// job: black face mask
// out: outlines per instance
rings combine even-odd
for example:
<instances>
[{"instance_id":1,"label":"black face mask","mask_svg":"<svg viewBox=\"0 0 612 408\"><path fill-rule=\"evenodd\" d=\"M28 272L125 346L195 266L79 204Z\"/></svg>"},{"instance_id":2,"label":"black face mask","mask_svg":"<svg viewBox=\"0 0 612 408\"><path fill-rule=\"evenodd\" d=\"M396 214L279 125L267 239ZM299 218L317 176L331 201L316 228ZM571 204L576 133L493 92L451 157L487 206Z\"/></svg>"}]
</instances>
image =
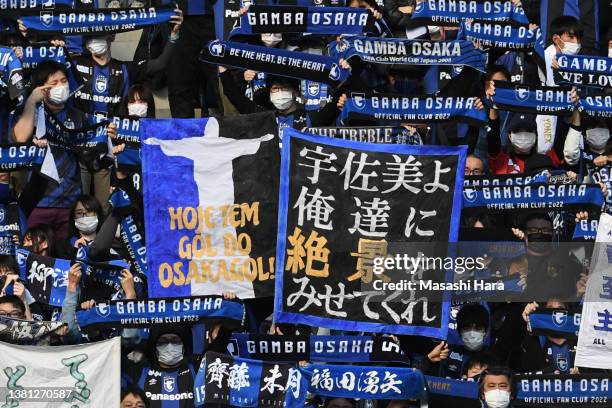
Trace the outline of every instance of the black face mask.
<instances>
[{"instance_id":1,"label":"black face mask","mask_svg":"<svg viewBox=\"0 0 612 408\"><path fill-rule=\"evenodd\" d=\"M552 248L552 235L546 234L539 233L535 234L530 234L527 236L528 242L528 248L534 252L539 253L544 253L549 252Z\"/></svg>"}]
</instances>

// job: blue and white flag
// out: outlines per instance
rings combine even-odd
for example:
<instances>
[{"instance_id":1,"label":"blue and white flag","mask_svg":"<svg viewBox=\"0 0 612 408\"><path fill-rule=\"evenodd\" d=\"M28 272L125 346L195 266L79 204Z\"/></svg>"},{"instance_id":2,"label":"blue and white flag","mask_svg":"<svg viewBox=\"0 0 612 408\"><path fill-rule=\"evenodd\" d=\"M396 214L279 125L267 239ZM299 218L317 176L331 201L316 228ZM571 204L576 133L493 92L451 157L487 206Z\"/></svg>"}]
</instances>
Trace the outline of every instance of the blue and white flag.
<instances>
[{"instance_id":1,"label":"blue and white flag","mask_svg":"<svg viewBox=\"0 0 612 408\"><path fill-rule=\"evenodd\" d=\"M344 37L338 42L332 42L330 50L331 54L347 60L355 55L365 62L386 64L431 65L460 65L469 66L484 73L487 56L482 50L477 49L471 41L439 41L411 40L391 38L387 39L375 37Z\"/></svg>"},{"instance_id":2,"label":"blue and white flag","mask_svg":"<svg viewBox=\"0 0 612 408\"><path fill-rule=\"evenodd\" d=\"M603 57L588 55L576 55L558 54L556 58L560 68L556 70L559 76L555 83L570 84L581 86L590 86L602 88L608 88L612 87L612 58Z\"/></svg>"},{"instance_id":3,"label":"blue and white flag","mask_svg":"<svg viewBox=\"0 0 612 408\"><path fill-rule=\"evenodd\" d=\"M595 212L600 211L604 201L604 196L599 185L595 184L574 184L570 185L544 184L528 184L526 185L515 185L467 187L463 190L463 211L492 211L496 212L530 210L542 210L540 211L574 209L578 211L583 211L587 208Z\"/></svg>"},{"instance_id":4,"label":"blue and white flag","mask_svg":"<svg viewBox=\"0 0 612 408\"><path fill-rule=\"evenodd\" d=\"M53 306L61 306L65 296L68 284L68 274L71 264L71 260L53 258L40 255L31 252L24 249L16 249L16 258L20 271L20 278L25 282L25 286L36 301Z\"/></svg>"},{"instance_id":5,"label":"blue and white flag","mask_svg":"<svg viewBox=\"0 0 612 408\"><path fill-rule=\"evenodd\" d=\"M11 48L0 46L0 96L6 93L8 93L10 99L14 99L21 95L25 91L25 86L21 62L17 57Z\"/></svg>"},{"instance_id":6,"label":"blue and white flag","mask_svg":"<svg viewBox=\"0 0 612 408\"><path fill-rule=\"evenodd\" d=\"M200 55L200 60L206 62L219 65L223 65L269 73L276 75L300 79L311 80L315 82L326 83L337 86L345 81L350 76L350 70L341 67L339 62L340 58L259 46L250 45L242 43L215 40L208 43L203 49Z\"/></svg>"},{"instance_id":7,"label":"blue and white flag","mask_svg":"<svg viewBox=\"0 0 612 408\"><path fill-rule=\"evenodd\" d=\"M509 24L504 24L489 22L478 21L476 22L462 22L460 28L458 35L459 39L476 42L478 44L485 47L490 47L511 50L518 50L522 51L526 50L533 49L536 43L541 36L539 30L530 30L525 26Z\"/></svg>"},{"instance_id":8,"label":"blue and white flag","mask_svg":"<svg viewBox=\"0 0 612 408\"><path fill-rule=\"evenodd\" d=\"M313 394L328 397L357 398L371 400L387 399L392 400L412 400L416 399L423 400L426 394L425 378L419 370L412 368L385 367L320 364L313 364L299 369L309 380L308 391Z\"/></svg>"},{"instance_id":9,"label":"blue and white flag","mask_svg":"<svg viewBox=\"0 0 612 408\"><path fill-rule=\"evenodd\" d=\"M510 21L521 24L530 24L522 7L515 7L510 0L503 1L495 0L425 0L421 2L417 2L411 19L432 23L431 25L459 25L463 20L467 19L501 21Z\"/></svg>"},{"instance_id":10,"label":"blue and white flag","mask_svg":"<svg viewBox=\"0 0 612 408\"><path fill-rule=\"evenodd\" d=\"M455 120L468 123L475 126L483 126L488 122L485 110L476 108L476 97L411 96L405 96L389 94L364 93L352 92L341 112L341 120L345 123L352 120L400 123L420 123L441 122Z\"/></svg>"},{"instance_id":11,"label":"blue and white flag","mask_svg":"<svg viewBox=\"0 0 612 408\"><path fill-rule=\"evenodd\" d=\"M19 18L28 30L68 35L80 34L84 35L107 34L136 30L149 26L168 22L175 13L174 6L143 8L113 9L82 9L60 10L42 10L36 14L24 15Z\"/></svg>"},{"instance_id":12,"label":"blue and white flag","mask_svg":"<svg viewBox=\"0 0 612 408\"><path fill-rule=\"evenodd\" d=\"M575 361L575 366L605 369L612 369L612 267L612 216L604 213L600 215L597 234L590 265L589 277L582 307L581 319ZM610 395L608 401L612 400Z\"/></svg>"},{"instance_id":13,"label":"blue and white flag","mask_svg":"<svg viewBox=\"0 0 612 408\"><path fill-rule=\"evenodd\" d=\"M345 336L339 335L327 336L309 335L302 336L280 335L260 335L241 333L234 333L227 347L232 354L244 358L281 362L297 362L301 361L324 362L333 362L342 363L347 361L367 363L374 362L397 362L409 364L409 359L397 344L389 337L357 336Z\"/></svg>"},{"instance_id":14,"label":"blue and white flag","mask_svg":"<svg viewBox=\"0 0 612 408\"><path fill-rule=\"evenodd\" d=\"M107 117L106 119L117 126L117 132L116 137L111 140L114 146L125 144L125 150L118 154L117 155L117 168L124 169L131 171L139 169L141 165L140 131L140 119L131 117Z\"/></svg>"},{"instance_id":15,"label":"blue and white flag","mask_svg":"<svg viewBox=\"0 0 612 408\"><path fill-rule=\"evenodd\" d=\"M291 365L271 363L262 361L238 358L212 352L207 352L200 365L194 384L194 398L196 407L201 407L205 405L241 407L269 407L304 408L307 390L307 380L301 370Z\"/></svg>"},{"instance_id":16,"label":"blue and white flag","mask_svg":"<svg viewBox=\"0 0 612 408\"><path fill-rule=\"evenodd\" d=\"M529 320L528 325L530 326L532 335L545 335L558 338L563 338L576 339L578 334L581 315L578 313L570 313L566 310L560 309L547 309L539 309L529 314Z\"/></svg>"},{"instance_id":17,"label":"blue and white flag","mask_svg":"<svg viewBox=\"0 0 612 408\"><path fill-rule=\"evenodd\" d=\"M234 116L230 118L141 120L141 128L148 279L150 297L159 297L203 295L219 295L226 291L232 291L241 299L269 296L273 294L276 243L279 171L280 159L276 121L273 111L250 115Z\"/></svg>"},{"instance_id":18,"label":"blue and white flag","mask_svg":"<svg viewBox=\"0 0 612 408\"><path fill-rule=\"evenodd\" d=\"M565 87L551 87L531 86L519 84L516 85L501 81L495 81L495 94L491 98L495 108L502 110L520 112L525 112L534 114L557 115L564 115L572 113L576 106L572 100L571 88Z\"/></svg>"},{"instance_id":19,"label":"blue and white flag","mask_svg":"<svg viewBox=\"0 0 612 408\"><path fill-rule=\"evenodd\" d=\"M361 143L304 134L288 128L284 131L276 263L276 281L274 319L278 323L303 324L349 331L360 331L418 335L445 339L448 328L448 306L444 291L440 291L436 300L416 284L412 287L396 287L405 282L406 271L381 268L379 261L388 255L419 250L429 254L434 246L431 242L456 242L457 236L466 148ZM431 268L423 282L447 281L446 271ZM396 253L392 243L400 245ZM415 274L415 282L421 280Z\"/></svg>"},{"instance_id":20,"label":"blue and white flag","mask_svg":"<svg viewBox=\"0 0 612 408\"><path fill-rule=\"evenodd\" d=\"M369 32L368 28L373 28L373 17L367 9L361 8L339 7L306 7L283 5L266 6L262 5L252 5L240 18L237 25L229 32L229 37L239 34L245 35L267 33L305 33L319 35L344 34L362 35Z\"/></svg>"},{"instance_id":21,"label":"blue and white flag","mask_svg":"<svg viewBox=\"0 0 612 408\"><path fill-rule=\"evenodd\" d=\"M417 128L400 126L394 127L377 126L375 127L317 127L305 128L304 132L316 135L347 140L360 142L375 143L400 144L419 145L423 144L421 134Z\"/></svg>"},{"instance_id":22,"label":"blue and white flag","mask_svg":"<svg viewBox=\"0 0 612 408\"><path fill-rule=\"evenodd\" d=\"M99 302L92 309L79 311L76 315L78 324L82 329L118 327L126 328L145 327L164 325L170 325L193 324L205 320L217 322L221 322L228 327L239 329L244 323L244 305L240 302L212 296L204 297L166 298L138 300L117 300L106 303Z\"/></svg>"},{"instance_id":23,"label":"blue and white flag","mask_svg":"<svg viewBox=\"0 0 612 408\"><path fill-rule=\"evenodd\" d=\"M595 95L582 97L581 96L579 105L581 110L588 115L593 117L604 118L612 118L612 95Z\"/></svg>"},{"instance_id":24,"label":"blue and white flag","mask_svg":"<svg viewBox=\"0 0 612 408\"><path fill-rule=\"evenodd\" d=\"M590 407L588 408L609 407L612 396L612 389L610 385L610 376L607 372L597 374L518 374L513 377L516 398L512 402L512 407L523 408L549 408L553 406L563 408Z\"/></svg>"}]
</instances>

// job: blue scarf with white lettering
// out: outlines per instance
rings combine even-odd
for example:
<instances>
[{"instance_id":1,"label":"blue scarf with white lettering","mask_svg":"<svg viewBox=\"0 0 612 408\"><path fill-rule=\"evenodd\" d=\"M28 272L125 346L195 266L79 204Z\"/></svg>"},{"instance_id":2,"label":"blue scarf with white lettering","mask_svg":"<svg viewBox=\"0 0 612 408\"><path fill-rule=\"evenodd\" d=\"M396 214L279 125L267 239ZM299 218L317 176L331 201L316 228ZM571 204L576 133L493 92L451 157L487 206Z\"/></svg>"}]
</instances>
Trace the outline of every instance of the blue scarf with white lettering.
<instances>
[{"instance_id":1,"label":"blue scarf with white lettering","mask_svg":"<svg viewBox=\"0 0 612 408\"><path fill-rule=\"evenodd\" d=\"M487 122L485 111L476 109L474 97L447 97L425 96L405 96L389 94L369 94L352 92L345 104L340 116L341 120L345 123L350 120L360 120L399 123L403 122L416 123L442 122L452 120L457 120L477 126L484 126Z\"/></svg>"},{"instance_id":2,"label":"blue scarf with white lettering","mask_svg":"<svg viewBox=\"0 0 612 408\"><path fill-rule=\"evenodd\" d=\"M591 95L593 96L580 97L580 109L584 112L590 116L594 117L603 118L612 118L612 95Z\"/></svg>"},{"instance_id":3,"label":"blue scarf with white lettering","mask_svg":"<svg viewBox=\"0 0 612 408\"><path fill-rule=\"evenodd\" d=\"M20 144L0 145L0 171L13 171L25 169L40 169L40 168L44 161L47 149L38 147L33 144L28 143L26 144Z\"/></svg>"},{"instance_id":4,"label":"blue scarf with white lettering","mask_svg":"<svg viewBox=\"0 0 612 408\"><path fill-rule=\"evenodd\" d=\"M573 112L576 107L572 101L571 92L571 88L559 87L528 86L519 84L515 85L502 81L495 81L495 94L491 98L495 108L508 111L525 112L536 114L555 115L565 115Z\"/></svg>"},{"instance_id":5,"label":"blue scarf with white lettering","mask_svg":"<svg viewBox=\"0 0 612 408\"><path fill-rule=\"evenodd\" d=\"M558 309L539 309L529 315L529 325L531 328L531 334L536 336L543 335L559 338L576 339L580 326L580 319L581 315L578 313L574 314L570 313L566 310Z\"/></svg>"},{"instance_id":6,"label":"blue scarf with white lettering","mask_svg":"<svg viewBox=\"0 0 612 408\"><path fill-rule=\"evenodd\" d=\"M141 166L140 134L139 129L140 119L131 117L106 117L109 121L117 126L117 135L112 140L113 145L117 146L118 145L125 144L125 150L117 155L117 167L120 169L124 169L130 171L138 170Z\"/></svg>"},{"instance_id":7,"label":"blue scarf with white lettering","mask_svg":"<svg viewBox=\"0 0 612 408\"><path fill-rule=\"evenodd\" d=\"M546 183L548 180L548 175L545 170L532 175L519 174L497 175L469 176L465 176L464 181L464 186L468 187L487 186L516 185L522 185L542 183Z\"/></svg>"},{"instance_id":8,"label":"blue scarf with white lettering","mask_svg":"<svg viewBox=\"0 0 612 408\"><path fill-rule=\"evenodd\" d=\"M284 33L306 33L318 35L345 34L359 35L373 32L373 18L367 9L343 7L304 7L284 5L267 6L261 5L252 5L241 17L237 26L231 30L229 37L239 34Z\"/></svg>"},{"instance_id":9,"label":"blue scarf with white lettering","mask_svg":"<svg viewBox=\"0 0 612 408\"><path fill-rule=\"evenodd\" d=\"M330 54L346 59L357 56L363 61L372 63L422 65L465 65L480 71L485 72L487 56L484 52L476 48L471 41L437 41L411 40L391 38L387 39L372 37L350 37L342 39L338 42L331 42Z\"/></svg>"},{"instance_id":10,"label":"blue scarf with white lettering","mask_svg":"<svg viewBox=\"0 0 612 408\"><path fill-rule=\"evenodd\" d=\"M264 72L276 75L308 80L337 86L345 81L350 76L350 71L339 66L339 58L285 50L225 41L216 40L208 43L203 49L200 55L200 60L206 62L218 65L224 65Z\"/></svg>"},{"instance_id":11,"label":"blue scarf with white lettering","mask_svg":"<svg viewBox=\"0 0 612 408\"><path fill-rule=\"evenodd\" d=\"M25 90L25 85L23 75L21 62L11 48L0 46L0 96L6 93L8 93L10 99L14 99L21 95Z\"/></svg>"},{"instance_id":12,"label":"blue scarf with white lettering","mask_svg":"<svg viewBox=\"0 0 612 408\"><path fill-rule=\"evenodd\" d=\"M344 363L349 360L355 363L382 362L398 362L409 364L409 359L403 352L398 345L389 338L366 336L320 336L314 335L308 336L268 335L242 334L234 333L230 341L230 347L233 347L233 354L243 358L282 362L296 362L303 361Z\"/></svg>"},{"instance_id":13,"label":"blue scarf with white lettering","mask_svg":"<svg viewBox=\"0 0 612 408\"><path fill-rule=\"evenodd\" d=\"M537 210L543 212L553 210L567 210L574 209L582 211L587 210L597 212L601 210L604 201L604 197L600 187L596 184L564 185L531 184L520 186L498 186L472 187L464 188L463 199L463 211L490 211L495 212Z\"/></svg>"},{"instance_id":14,"label":"blue scarf with white lettering","mask_svg":"<svg viewBox=\"0 0 612 408\"><path fill-rule=\"evenodd\" d=\"M582 220L576 224L573 235L572 240L579 241L594 241L597 234L597 230L598 220Z\"/></svg>"},{"instance_id":15,"label":"blue scarf with white lettering","mask_svg":"<svg viewBox=\"0 0 612 408\"><path fill-rule=\"evenodd\" d=\"M34 44L22 47L23 56L21 59L23 69L33 70L41 62L47 60L54 60L66 66L68 73L69 86L72 93L84 84L83 76L76 71L76 66L72 61L65 47L59 47L44 43L46 44L36 45Z\"/></svg>"},{"instance_id":16,"label":"blue scarf with white lettering","mask_svg":"<svg viewBox=\"0 0 612 408\"><path fill-rule=\"evenodd\" d=\"M0 11L3 15L12 14L11 11L20 13L26 10L35 10L37 11L47 9L55 9L55 7L73 8L75 1L73 0L5 0L0 2Z\"/></svg>"},{"instance_id":17,"label":"blue scarf with white lettering","mask_svg":"<svg viewBox=\"0 0 612 408\"><path fill-rule=\"evenodd\" d=\"M476 42L482 46L511 50L526 50L533 49L538 39L541 38L537 31L533 31L524 26L509 24L505 24L477 21L479 22L462 22L457 38Z\"/></svg>"},{"instance_id":18,"label":"blue scarf with white lettering","mask_svg":"<svg viewBox=\"0 0 612 408\"><path fill-rule=\"evenodd\" d=\"M302 370L288 364L280 364L255 360L239 358L213 352L207 352L199 367L194 383L194 398L196 406L266 407L303 408L305 404L307 385L307 380Z\"/></svg>"},{"instance_id":19,"label":"blue scarf with white lettering","mask_svg":"<svg viewBox=\"0 0 612 408\"><path fill-rule=\"evenodd\" d=\"M552 71L556 74L556 83L579 85L580 86L589 86L601 88L607 88L612 87L612 58L587 55L573 55L559 54L556 56L560 69Z\"/></svg>"},{"instance_id":20,"label":"blue scarf with white lettering","mask_svg":"<svg viewBox=\"0 0 612 408\"><path fill-rule=\"evenodd\" d=\"M77 311L76 316L79 327L88 329L116 327L125 328L140 328L170 324L174 325L181 324L193 324L201 321L220 322L225 326L237 329L243 326L245 313L243 304L239 301L227 300L218 296L200 297L161 298L138 300L116 300L105 303L99 303L89 310Z\"/></svg>"},{"instance_id":21,"label":"blue scarf with white lettering","mask_svg":"<svg viewBox=\"0 0 612 408\"><path fill-rule=\"evenodd\" d=\"M304 133L308 133L327 137L355 141L373 143L402 144L417 145L423 145L421 136L416 128L409 129L405 127L390 127L378 126L376 127L313 127L304 129Z\"/></svg>"},{"instance_id":22,"label":"blue scarf with white lettering","mask_svg":"<svg viewBox=\"0 0 612 408\"><path fill-rule=\"evenodd\" d=\"M146 246L144 242L144 234L141 233L132 212L133 206L127 193L119 189L114 191L110 198L110 203L113 208L113 213L120 217L120 235L122 242L126 248L130 259L137 273L146 276L147 275Z\"/></svg>"},{"instance_id":23,"label":"blue scarf with white lettering","mask_svg":"<svg viewBox=\"0 0 612 408\"><path fill-rule=\"evenodd\" d=\"M92 116L87 117L88 123L85 127L78 129L69 129L50 111L45 108L45 118L46 132L45 136L51 145L57 146L77 152L92 151L102 154L106 153L108 149L107 121L97 123L96 117Z\"/></svg>"},{"instance_id":24,"label":"blue scarf with white lettering","mask_svg":"<svg viewBox=\"0 0 612 408\"><path fill-rule=\"evenodd\" d=\"M552 406L561 408L570 407L609 407L609 403L612 399L612 389L610 385L610 375L606 373L596 374L520 374L513 377L517 396L513 403L513 407L538 407L547 408Z\"/></svg>"},{"instance_id":25,"label":"blue scarf with white lettering","mask_svg":"<svg viewBox=\"0 0 612 408\"><path fill-rule=\"evenodd\" d=\"M521 7L514 7L510 0L502 1L462 0L426 0L421 2L417 2L414 11L412 15L412 19L428 23L434 23L428 25L459 25L463 20L468 19L500 21L512 21L521 24L530 24L524 11Z\"/></svg>"},{"instance_id":26,"label":"blue scarf with white lettering","mask_svg":"<svg viewBox=\"0 0 612 408\"><path fill-rule=\"evenodd\" d=\"M356 398L372 400L387 399L422 399L425 389L425 378L420 370L409 368L335 365L327 364L312 364L299 369L309 380L308 391L314 394L329 397Z\"/></svg>"},{"instance_id":27,"label":"blue scarf with white lettering","mask_svg":"<svg viewBox=\"0 0 612 408\"><path fill-rule=\"evenodd\" d=\"M149 26L168 22L175 13L174 6L159 7L118 9L82 9L60 10L44 10L32 15L25 15L20 17L27 30L58 34L71 35L86 34L93 35L97 34L101 35L136 30Z\"/></svg>"},{"instance_id":28,"label":"blue scarf with white lettering","mask_svg":"<svg viewBox=\"0 0 612 408\"><path fill-rule=\"evenodd\" d=\"M430 394L442 395L461 398L472 399L478 399L479 393L479 383L475 381L471 381L452 379L426 375L425 378L427 382L428 390Z\"/></svg>"}]
</instances>

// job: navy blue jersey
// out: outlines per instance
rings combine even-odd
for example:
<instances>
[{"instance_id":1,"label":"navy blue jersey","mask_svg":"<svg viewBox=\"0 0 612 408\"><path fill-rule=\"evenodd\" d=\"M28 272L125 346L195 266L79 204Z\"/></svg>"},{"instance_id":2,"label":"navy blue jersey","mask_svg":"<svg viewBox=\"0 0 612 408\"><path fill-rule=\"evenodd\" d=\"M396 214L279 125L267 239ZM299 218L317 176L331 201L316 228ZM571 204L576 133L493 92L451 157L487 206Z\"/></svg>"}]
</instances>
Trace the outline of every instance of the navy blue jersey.
<instances>
[{"instance_id":1,"label":"navy blue jersey","mask_svg":"<svg viewBox=\"0 0 612 408\"><path fill-rule=\"evenodd\" d=\"M150 408L185 408L194 406L193 393L194 380L196 372L192 363L183 364L175 369L164 369L149 367L143 367L136 384L143 390L150 401Z\"/></svg>"}]
</instances>

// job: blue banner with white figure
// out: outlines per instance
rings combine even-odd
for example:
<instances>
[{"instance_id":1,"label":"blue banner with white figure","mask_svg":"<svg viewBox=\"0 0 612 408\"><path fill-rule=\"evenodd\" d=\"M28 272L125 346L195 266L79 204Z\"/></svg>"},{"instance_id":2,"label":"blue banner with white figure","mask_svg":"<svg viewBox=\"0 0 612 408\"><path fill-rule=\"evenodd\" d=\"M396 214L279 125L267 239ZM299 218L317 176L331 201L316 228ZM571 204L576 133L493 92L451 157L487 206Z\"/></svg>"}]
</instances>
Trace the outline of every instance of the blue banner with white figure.
<instances>
[{"instance_id":1,"label":"blue banner with white figure","mask_svg":"<svg viewBox=\"0 0 612 408\"><path fill-rule=\"evenodd\" d=\"M299 369L308 379L308 391L313 394L328 397L355 398L372 400L389 399L394 400L423 399L425 395L425 378L419 370L412 368L334 365L328 364L313 364Z\"/></svg>"},{"instance_id":2,"label":"blue banner with white figure","mask_svg":"<svg viewBox=\"0 0 612 408\"><path fill-rule=\"evenodd\" d=\"M125 144L125 149L117 155L117 167L121 169L135 170L141 167L140 129L140 118L120 117L106 117L109 121L117 126L117 135L111 140L114 146Z\"/></svg>"},{"instance_id":3,"label":"blue banner with white figure","mask_svg":"<svg viewBox=\"0 0 612 408\"><path fill-rule=\"evenodd\" d=\"M594 95L590 96L581 97L579 105L581 110L588 115L593 117L604 118L612 118L612 95Z\"/></svg>"},{"instance_id":4,"label":"blue banner with white figure","mask_svg":"<svg viewBox=\"0 0 612 408\"><path fill-rule=\"evenodd\" d=\"M603 57L588 55L573 55L559 54L556 56L559 67L555 72L559 74L555 83L570 84L581 86L591 86L601 88L608 88L612 87L612 58Z\"/></svg>"},{"instance_id":5,"label":"blue banner with white figure","mask_svg":"<svg viewBox=\"0 0 612 408\"><path fill-rule=\"evenodd\" d=\"M117 300L106 303L97 303L93 308L77 312L76 316L78 324L82 329L117 327L129 328L157 326L167 324L171 325L192 324L205 320L223 323L226 327L239 328L244 324L244 305L238 301L228 300L218 296L202 297L165 298L138 300Z\"/></svg>"},{"instance_id":6,"label":"blue banner with white figure","mask_svg":"<svg viewBox=\"0 0 612 408\"><path fill-rule=\"evenodd\" d=\"M386 64L431 65L460 65L469 66L484 73L487 56L482 50L477 49L471 41L439 41L411 40L391 38L387 39L375 37L345 37L331 44L330 54L341 58L348 59L356 55L365 62Z\"/></svg>"},{"instance_id":7,"label":"blue banner with white figure","mask_svg":"<svg viewBox=\"0 0 612 408\"><path fill-rule=\"evenodd\" d=\"M41 303L59 307L62 305L66 292L68 284L68 275L71 264L71 260L60 259L42 256L20 248L16 250L16 259L19 266L20 273L20 277L25 283L25 285L34 299Z\"/></svg>"},{"instance_id":8,"label":"blue banner with white figure","mask_svg":"<svg viewBox=\"0 0 612 408\"><path fill-rule=\"evenodd\" d=\"M593 184L577 184L565 185L531 184L527 185L466 187L463 192L463 211L490 211L501 212L506 211L543 210L541 211L575 209L579 211L600 211L604 201L604 196L599 185Z\"/></svg>"},{"instance_id":9,"label":"blue banner with white figure","mask_svg":"<svg viewBox=\"0 0 612 408\"><path fill-rule=\"evenodd\" d=\"M512 407L523 408L548 408L552 406L563 408L587 407L591 408L602 407L609 407L612 396L611 380L609 373L600 373L596 374L518 374L513 376L514 386L517 394L512 403Z\"/></svg>"},{"instance_id":10,"label":"blue banner with white figure","mask_svg":"<svg viewBox=\"0 0 612 408\"><path fill-rule=\"evenodd\" d=\"M532 335L546 335L550 337L576 339L579 331L581 314L577 313L570 313L566 310L558 309L539 309L529 314L529 325Z\"/></svg>"},{"instance_id":11,"label":"blue banner with white figure","mask_svg":"<svg viewBox=\"0 0 612 408\"><path fill-rule=\"evenodd\" d=\"M199 367L194 383L194 400L196 407L211 406L304 408L307 390L307 379L300 369L291 365L274 363L240 358L212 352L207 352Z\"/></svg>"},{"instance_id":12,"label":"blue banner with white figure","mask_svg":"<svg viewBox=\"0 0 612 408\"><path fill-rule=\"evenodd\" d=\"M521 24L530 24L522 7L515 7L510 0L502 1L490 0L425 0L416 3L414 11L412 15L412 19L430 23L435 23L429 25L459 25L463 20L468 19L502 21L510 21Z\"/></svg>"},{"instance_id":13,"label":"blue banner with white figure","mask_svg":"<svg viewBox=\"0 0 612 408\"><path fill-rule=\"evenodd\" d=\"M21 62L12 49L7 47L0 47L0 96L6 93L8 93L10 99L14 99L21 95L25 90L25 86Z\"/></svg>"},{"instance_id":14,"label":"blue banner with white figure","mask_svg":"<svg viewBox=\"0 0 612 408\"><path fill-rule=\"evenodd\" d=\"M368 10L364 8L336 7L305 7L282 5L269 6L259 5L252 5L240 18L236 27L231 30L229 37L239 34L284 33L306 33L319 35L346 34L360 35L368 32L368 27L371 27L373 18Z\"/></svg>"},{"instance_id":15,"label":"blue banner with white figure","mask_svg":"<svg viewBox=\"0 0 612 408\"><path fill-rule=\"evenodd\" d=\"M519 84L516 85L501 81L495 81L495 93L491 98L495 108L508 111L525 112L535 114L558 115L564 115L572 113L576 106L572 99L571 88L563 87L551 87L531 86Z\"/></svg>"},{"instance_id":16,"label":"blue banner with white figure","mask_svg":"<svg viewBox=\"0 0 612 408\"><path fill-rule=\"evenodd\" d=\"M149 26L168 22L175 13L173 5L164 7L159 7L119 9L82 9L60 10L44 10L32 15L24 15L19 18L28 30L67 35L93 35L98 34L102 35L136 30Z\"/></svg>"},{"instance_id":17,"label":"blue banner with white figure","mask_svg":"<svg viewBox=\"0 0 612 408\"><path fill-rule=\"evenodd\" d=\"M206 62L218 65L223 65L252 70L282 76L313 81L337 86L345 81L350 76L350 71L340 66L339 58L266 47L233 42L215 40L207 44L203 49L200 55L200 60Z\"/></svg>"},{"instance_id":18,"label":"blue banner with white figure","mask_svg":"<svg viewBox=\"0 0 612 408\"><path fill-rule=\"evenodd\" d=\"M463 22L460 27L458 38L472 42L473 41L484 47L490 47L511 50L526 50L533 49L538 38L538 33L525 26L477 21L479 22Z\"/></svg>"},{"instance_id":19,"label":"blue banner with white figure","mask_svg":"<svg viewBox=\"0 0 612 408\"><path fill-rule=\"evenodd\" d=\"M38 147L33 144L13 144L9 145L0 145L0 171L13 171L23 169L40 169L44 161L47 149Z\"/></svg>"},{"instance_id":20,"label":"blue banner with white figure","mask_svg":"<svg viewBox=\"0 0 612 408\"><path fill-rule=\"evenodd\" d=\"M362 143L305 134L289 128L284 131L283 140L276 265L276 281L274 318L277 323L303 324L349 331L362 331L426 336L445 339L448 328L448 294L441 290L436 298L423 287L399 288L406 270L381 268L380 260L395 253L416 253L418 243L455 242L457 238L466 149L462 147L421 146ZM445 270L433 267L424 282L446 282L449 278ZM447 248L438 248L434 245L421 245L418 249L430 254L445 257ZM407 244L394 246L388 243Z\"/></svg>"},{"instance_id":21,"label":"blue banner with white figure","mask_svg":"<svg viewBox=\"0 0 612 408\"><path fill-rule=\"evenodd\" d=\"M468 123L474 126L483 126L488 122L485 110L476 108L476 97L411 96L404 96L389 94L360 93L352 92L346 102L341 113L341 119L345 124L350 120L401 123L418 123L441 122L452 120L456 120Z\"/></svg>"},{"instance_id":22,"label":"blue banner with white figure","mask_svg":"<svg viewBox=\"0 0 612 408\"><path fill-rule=\"evenodd\" d=\"M120 238L127 251L129 257L133 264L134 268L139 275L147 276L148 272L147 267L147 256L146 246L144 242L144 235L141 231L139 225L137 224L133 214L133 206L127 193L122 190L118 189L111 194L110 201L113 208L113 212L120 217Z\"/></svg>"},{"instance_id":23,"label":"blue banner with white figure","mask_svg":"<svg viewBox=\"0 0 612 408\"><path fill-rule=\"evenodd\" d=\"M210 295L231 291L240 299L272 296L274 291L274 268L278 214L278 192L280 157L275 112L270 111L249 115L239 115L226 118L141 120L142 162L144 193L144 205L149 297Z\"/></svg>"},{"instance_id":24,"label":"blue banner with white figure","mask_svg":"<svg viewBox=\"0 0 612 408\"><path fill-rule=\"evenodd\" d=\"M261 360L281 362L317 361L324 362L336 362L340 363L348 361L355 362L397 362L409 364L409 359L391 337L355 336L343 336L339 335L327 336L318 336L266 335L244 334L234 333L228 346L234 354L240 357Z\"/></svg>"}]
</instances>

